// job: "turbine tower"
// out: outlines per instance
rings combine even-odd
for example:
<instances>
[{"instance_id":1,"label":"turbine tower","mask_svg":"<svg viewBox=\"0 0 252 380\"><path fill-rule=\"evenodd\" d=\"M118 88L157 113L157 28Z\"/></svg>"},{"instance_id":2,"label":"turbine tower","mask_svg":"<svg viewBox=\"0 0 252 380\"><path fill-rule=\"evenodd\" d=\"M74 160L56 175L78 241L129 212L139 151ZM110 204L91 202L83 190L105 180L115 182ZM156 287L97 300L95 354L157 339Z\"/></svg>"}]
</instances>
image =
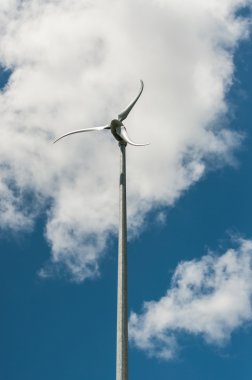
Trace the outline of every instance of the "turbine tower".
<instances>
[{"instance_id":1,"label":"turbine tower","mask_svg":"<svg viewBox=\"0 0 252 380\"><path fill-rule=\"evenodd\" d=\"M142 79L140 91L135 99L119 114L117 119L113 119L110 123L104 126L76 130L63 135L54 141L54 143L68 136L84 132L110 130L117 141L120 149L120 164L119 197L119 225L118 248L118 278L117 301L117 341L116 364L116 380L128 380L128 314L127 291L127 211L126 188L126 148L127 144L135 146L142 146L149 145L148 143L142 144L134 143L129 137L126 129L122 122L125 120L143 92L144 85Z\"/></svg>"}]
</instances>

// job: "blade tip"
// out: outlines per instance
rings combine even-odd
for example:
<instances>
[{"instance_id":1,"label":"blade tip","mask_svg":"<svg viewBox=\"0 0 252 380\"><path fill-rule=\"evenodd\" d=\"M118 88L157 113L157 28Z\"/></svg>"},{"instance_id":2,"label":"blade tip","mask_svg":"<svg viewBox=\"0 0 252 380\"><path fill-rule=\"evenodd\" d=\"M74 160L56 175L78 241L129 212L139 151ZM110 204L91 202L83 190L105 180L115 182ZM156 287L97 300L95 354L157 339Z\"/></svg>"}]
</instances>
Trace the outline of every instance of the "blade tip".
<instances>
[{"instance_id":1,"label":"blade tip","mask_svg":"<svg viewBox=\"0 0 252 380\"><path fill-rule=\"evenodd\" d=\"M64 137L65 136L60 136L60 137L54 140L53 143L54 145L56 143Z\"/></svg>"}]
</instances>

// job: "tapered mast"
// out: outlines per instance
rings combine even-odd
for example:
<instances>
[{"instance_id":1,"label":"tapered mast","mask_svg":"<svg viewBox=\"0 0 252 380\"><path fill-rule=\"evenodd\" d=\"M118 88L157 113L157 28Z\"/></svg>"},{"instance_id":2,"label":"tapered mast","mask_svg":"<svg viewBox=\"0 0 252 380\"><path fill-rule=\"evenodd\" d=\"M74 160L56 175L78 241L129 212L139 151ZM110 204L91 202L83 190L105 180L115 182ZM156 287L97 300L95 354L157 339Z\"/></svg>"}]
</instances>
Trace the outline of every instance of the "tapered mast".
<instances>
[{"instance_id":1,"label":"tapered mast","mask_svg":"<svg viewBox=\"0 0 252 380\"><path fill-rule=\"evenodd\" d=\"M128 380L128 315L127 292L127 217L126 194L126 145L123 141L119 143L120 153L120 170L119 193L119 227L118 250L118 277L117 300L117 343L116 366L116 380Z\"/></svg>"}]
</instances>

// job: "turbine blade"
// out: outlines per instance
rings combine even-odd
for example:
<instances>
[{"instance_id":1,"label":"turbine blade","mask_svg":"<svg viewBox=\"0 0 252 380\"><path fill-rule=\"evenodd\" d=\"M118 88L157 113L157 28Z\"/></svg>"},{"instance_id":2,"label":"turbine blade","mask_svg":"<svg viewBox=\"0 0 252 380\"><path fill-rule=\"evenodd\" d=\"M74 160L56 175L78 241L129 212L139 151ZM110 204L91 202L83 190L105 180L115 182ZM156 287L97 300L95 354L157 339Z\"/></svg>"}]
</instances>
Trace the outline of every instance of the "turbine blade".
<instances>
[{"instance_id":1,"label":"turbine blade","mask_svg":"<svg viewBox=\"0 0 252 380\"><path fill-rule=\"evenodd\" d=\"M135 143L132 141L131 140L128 135L127 132L126 128L123 126L116 128L116 133L127 143L134 146L146 146L150 144L148 143L142 143L144 144Z\"/></svg>"},{"instance_id":2,"label":"turbine blade","mask_svg":"<svg viewBox=\"0 0 252 380\"><path fill-rule=\"evenodd\" d=\"M85 132L96 131L100 131L106 129L110 129L110 126L108 125L104 126L90 128L82 129L70 132L61 136L55 140L54 141L53 143L55 143L67 136L80 133Z\"/></svg>"},{"instance_id":3,"label":"turbine blade","mask_svg":"<svg viewBox=\"0 0 252 380\"><path fill-rule=\"evenodd\" d=\"M141 86L140 91L136 98L127 106L125 110L121 112L118 116L118 120L121 121L125 120L132 109L138 100L142 93L144 88L144 84L142 80L140 80Z\"/></svg>"}]
</instances>

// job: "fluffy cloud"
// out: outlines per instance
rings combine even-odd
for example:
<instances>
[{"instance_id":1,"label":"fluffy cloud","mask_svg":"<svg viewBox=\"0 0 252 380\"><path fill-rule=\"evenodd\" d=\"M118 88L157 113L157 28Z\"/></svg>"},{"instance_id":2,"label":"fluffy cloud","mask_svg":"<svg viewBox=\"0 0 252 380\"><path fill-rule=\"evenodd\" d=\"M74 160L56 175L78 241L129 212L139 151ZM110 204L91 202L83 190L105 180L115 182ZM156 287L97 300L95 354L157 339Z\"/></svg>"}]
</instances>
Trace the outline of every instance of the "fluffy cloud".
<instances>
[{"instance_id":1,"label":"fluffy cloud","mask_svg":"<svg viewBox=\"0 0 252 380\"><path fill-rule=\"evenodd\" d=\"M229 339L233 330L252 320L252 240L244 240L239 242L237 249L230 249L220 257L211 253L198 260L183 262L179 264L173 276L171 286L164 297L159 300L145 303L142 314L132 313L130 319L130 338L139 349L146 350L151 355L167 359L172 358L175 354L178 346L177 337L180 332L202 336L206 342L216 344L223 344Z\"/></svg>"},{"instance_id":2,"label":"fluffy cloud","mask_svg":"<svg viewBox=\"0 0 252 380\"><path fill-rule=\"evenodd\" d=\"M151 141L151 146L143 148L128 147L128 171L129 229L135 234L143 224L146 213L153 207L172 205L180 195L203 175L209 162L231 162L233 149L240 143L240 136L229 130L224 117L228 109L225 97L232 83L234 73L233 60L235 49L240 40L248 36L249 21L236 15L238 8L252 5L250 0L192 0L181 3L177 0L77 0L7 0L0 3L0 64L13 72L6 87L0 93L1 130L0 151L0 225L2 229L31 229L34 221L42 213L47 215L45 234L51 247L51 261L55 266L64 265L77 281L96 275L100 258L104 251L109 236L116 231L117 219L118 148L109 131L73 137L54 146L50 143L54 138L70 130L107 123L119 113L138 91L139 79L144 79L146 86L144 94L127 121L129 135L136 141ZM47 276L50 271L48 267L42 273Z\"/></svg>"}]
</instances>

